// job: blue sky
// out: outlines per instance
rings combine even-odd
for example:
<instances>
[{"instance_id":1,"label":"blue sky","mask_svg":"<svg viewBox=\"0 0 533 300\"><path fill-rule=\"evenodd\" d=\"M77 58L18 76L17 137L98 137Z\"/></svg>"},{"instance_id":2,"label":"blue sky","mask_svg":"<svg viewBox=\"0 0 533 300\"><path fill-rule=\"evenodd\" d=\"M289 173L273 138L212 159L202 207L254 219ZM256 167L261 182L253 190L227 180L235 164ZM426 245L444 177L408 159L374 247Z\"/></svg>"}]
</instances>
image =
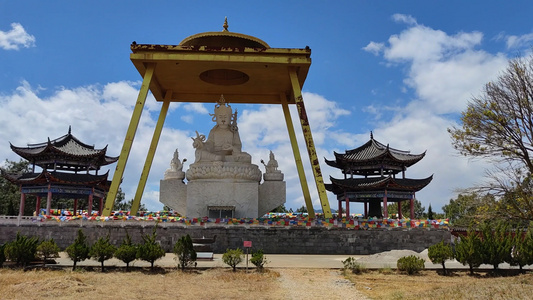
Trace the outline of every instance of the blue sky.
<instances>
[{"instance_id":1,"label":"blue sky","mask_svg":"<svg viewBox=\"0 0 533 300\"><path fill-rule=\"evenodd\" d=\"M224 17L228 17L230 31L256 36L275 48L312 48L312 62L303 90L312 130L325 181L329 183L329 176L341 178L340 172L325 165L323 158L333 159L333 151L341 152L363 145L373 130L375 139L392 147L417 153L427 151L426 158L406 171L409 178L424 178L434 173L434 182L416 195L423 205L437 211L457 194L457 189L468 187L483 180L486 163L461 157L452 147L446 129L457 124L460 114L472 96L479 95L485 83L496 78L506 67L508 59L529 54L533 45L533 24L530 17L533 5L530 1L177 1L19 1L0 1L0 159L19 160L9 149L9 142L19 146L61 136L72 126L74 135L98 148L108 145L109 156L119 154L142 79L129 59L130 43L157 44L178 44L188 36L201 32L222 30ZM268 157L269 149L274 152L287 181L287 207L298 208L304 204L285 125L282 121L281 107L271 106L233 105L239 112L239 124L244 150L252 155L254 164ZM206 135L213 124L209 115L214 106L207 104L172 103L142 201L152 210L163 208L158 201L159 183L175 148L192 163L194 154L190 138L196 130ZM122 187L128 199L133 197L161 105L149 97L126 170ZM320 207L303 140L299 140L315 207ZM335 197L329 194L331 208L337 209ZM351 205L352 212L362 212L362 206Z\"/></svg>"}]
</instances>

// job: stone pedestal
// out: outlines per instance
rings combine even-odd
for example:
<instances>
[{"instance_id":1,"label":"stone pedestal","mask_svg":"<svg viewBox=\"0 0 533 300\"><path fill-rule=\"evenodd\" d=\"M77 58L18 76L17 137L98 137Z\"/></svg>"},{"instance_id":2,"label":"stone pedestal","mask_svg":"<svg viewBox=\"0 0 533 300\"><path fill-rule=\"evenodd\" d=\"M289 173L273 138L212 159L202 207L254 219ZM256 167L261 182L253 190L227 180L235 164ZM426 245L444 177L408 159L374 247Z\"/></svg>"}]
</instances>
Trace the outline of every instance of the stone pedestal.
<instances>
[{"instance_id":1,"label":"stone pedestal","mask_svg":"<svg viewBox=\"0 0 533 300\"><path fill-rule=\"evenodd\" d=\"M259 217L271 211L286 202L286 181L264 181L259 187Z\"/></svg>"},{"instance_id":2,"label":"stone pedestal","mask_svg":"<svg viewBox=\"0 0 533 300\"><path fill-rule=\"evenodd\" d=\"M182 179L171 178L171 179L160 180L160 192L159 196L160 202L182 215L187 215L187 210L186 212L187 204L187 200L186 196L187 194L187 186Z\"/></svg>"},{"instance_id":3,"label":"stone pedestal","mask_svg":"<svg viewBox=\"0 0 533 300\"><path fill-rule=\"evenodd\" d=\"M258 182L235 182L231 180L194 180L187 183L186 201L187 205L186 209L188 218L204 217L209 215L208 207L234 207L235 211L234 217L239 218L246 218L258 216L258 203L259 201Z\"/></svg>"}]
</instances>

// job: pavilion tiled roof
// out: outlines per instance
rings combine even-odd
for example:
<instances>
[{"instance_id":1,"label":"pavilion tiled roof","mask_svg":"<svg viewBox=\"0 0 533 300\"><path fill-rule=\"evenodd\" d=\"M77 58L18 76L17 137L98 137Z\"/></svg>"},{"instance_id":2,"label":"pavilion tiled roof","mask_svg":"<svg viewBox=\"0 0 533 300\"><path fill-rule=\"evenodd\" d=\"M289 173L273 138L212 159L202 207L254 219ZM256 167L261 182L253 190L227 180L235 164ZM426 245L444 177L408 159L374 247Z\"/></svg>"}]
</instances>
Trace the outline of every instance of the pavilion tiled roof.
<instances>
[{"instance_id":1,"label":"pavilion tiled roof","mask_svg":"<svg viewBox=\"0 0 533 300\"><path fill-rule=\"evenodd\" d=\"M337 179L330 176L331 184L326 184L325 186L327 190L338 195L346 191L350 191L354 192L361 191L374 191L378 190L399 191L417 192L429 184L433 180L433 175L432 175L424 179L415 179L395 178L392 176L365 178L359 178Z\"/></svg>"},{"instance_id":2,"label":"pavilion tiled roof","mask_svg":"<svg viewBox=\"0 0 533 300\"><path fill-rule=\"evenodd\" d=\"M410 151L405 151L392 148L388 145L385 145L374 139L372 134L371 139L363 145L357 148L350 150L346 150L345 154L334 152L335 160L329 160L325 159L326 164L333 167L341 169L344 173L348 173L348 170L354 171L354 173L373 173L369 170L378 170L382 168L386 170L395 170L395 173L404 170L418 162L425 156L425 152L420 154L410 154ZM365 171L356 171L358 170L367 170Z\"/></svg>"},{"instance_id":3,"label":"pavilion tiled roof","mask_svg":"<svg viewBox=\"0 0 533 300\"><path fill-rule=\"evenodd\" d=\"M92 145L85 144L71 134L70 127L69 132L65 135L53 140L48 140L47 142L35 144L30 144L26 147L18 147L11 144L11 149L20 156L34 164L46 169L51 169L55 163L56 168L67 170L74 170L76 171L89 169L98 170L101 166L111 164L117 161L119 157L111 157L106 155L107 150L107 146L101 149L97 149Z\"/></svg>"},{"instance_id":4,"label":"pavilion tiled roof","mask_svg":"<svg viewBox=\"0 0 533 300\"><path fill-rule=\"evenodd\" d=\"M17 174L2 172L2 176L14 184L25 186L33 185L54 184L58 183L59 184L89 186L98 186L102 188L108 187L110 183L107 179L109 171L104 174L98 175L77 173L55 172L51 172L44 170L39 173L31 173Z\"/></svg>"}]
</instances>

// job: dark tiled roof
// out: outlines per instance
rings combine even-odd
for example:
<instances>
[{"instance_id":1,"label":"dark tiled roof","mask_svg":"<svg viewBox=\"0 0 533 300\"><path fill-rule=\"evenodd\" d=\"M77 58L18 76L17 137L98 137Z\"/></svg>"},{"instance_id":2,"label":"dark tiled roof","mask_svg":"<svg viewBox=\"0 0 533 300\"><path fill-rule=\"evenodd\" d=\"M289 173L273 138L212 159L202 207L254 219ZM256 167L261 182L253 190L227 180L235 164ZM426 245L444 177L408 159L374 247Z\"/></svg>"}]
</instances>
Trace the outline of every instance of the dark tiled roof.
<instances>
[{"instance_id":1,"label":"dark tiled roof","mask_svg":"<svg viewBox=\"0 0 533 300\"><path fill-rule=\"evenodd\" d=\"M65 135L53 140L47 142L36 144L30 144L26 147L18 147L11 144L11 149L16 153L27 160L43 168L49 168L55 164L61 169L67 169L71 168L76 170L93 169L98 169L103 165L108 165L117 161L119 157L114 157L106 156L107 146L101 149L96 149L91 145L85 144L71 134L70 127L69 132Z\"/></svg>"},{"instance_id":2,"label":"dark tiled roof","mask_svg":"<svg viewBox=\"0 0 533 300\"><path fill-rule=\"evenodd\" d=\"M345 191L370 191L379 190L402 191L417 192L426 186L431 182L433 175L424 179L398 179L391 176L384 177L362 178L336 179L330 176L331 184L326 184L326 189L331 192L338 194L342 193Z\"/></svg>"},{"instance_id":3,"label":"dark tiled roof","mask_svg":"<svg viewBox=\"0 0 533 300\"><path fill-rule=\"evenodd\" d=\"M408 167L418 162L425 156L425 152L421 154L410 154L410 151L405 151L392 148L377 141L372 136L369 141L363 145L357 148L351 150L347 150L344 154L334 152L335 160L325 160L327 164L333 167L341 169L347 169L355 167L358 169L369 169L380 167L398 169L400 172L404 167Z\"/></svg>"},{"instance_id":4,"label":"dark tiled roof","mask_svg":"<svg viewBox=\"0 0 533 300\"><path fill-rule=\"evenodd\" d=\"M108 179L108 172L101 175L68 173L60 172L49 172L44 170L40 173L10 174L2 171L2 176L11 182L18 185L38 185L52 183L59 183L71 185L75 185L96 186L96 185L107 186L108 184L107 177Z\"/></svg>"}]
</instances>

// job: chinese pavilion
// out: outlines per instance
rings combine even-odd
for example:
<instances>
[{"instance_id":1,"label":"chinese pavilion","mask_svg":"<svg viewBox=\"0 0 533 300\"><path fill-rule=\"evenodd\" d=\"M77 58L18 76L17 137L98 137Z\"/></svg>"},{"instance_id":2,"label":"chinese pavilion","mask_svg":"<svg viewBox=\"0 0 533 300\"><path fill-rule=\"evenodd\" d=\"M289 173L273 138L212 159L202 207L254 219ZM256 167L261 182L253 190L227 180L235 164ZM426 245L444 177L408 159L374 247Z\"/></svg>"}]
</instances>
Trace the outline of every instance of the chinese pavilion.
<instances>
[{"instance_id":1,"label":"chinese pavilion","mask_svg":"<svg viewBox=\"0 0 533 300\"><path fill-rule=\"evenodd\" d=\"M425 156L425 152L421 154L412 154L408 151L394 149L375 140L371 132L369 141L356 149L348 150L343 154L334 152L335 160L324 160L329 166L340 169L344 175L344 179L337 179L330 176L331 184L325 184L326 189L337 196L340 211L342 211L342 202L345 201L345 211L348 216L350 202L357 202L364 203L364 214L365 218L369 217L388 218L387 203L392 202L398 203L398 217L402 219L401 202L410 200L410 217L414 219L414 207L415 193L425 187L431 182L433 175L424 179L413 179L405 178L405 170L419 161ZM354 179L354 175L360 177ZM383 202L383 213L381 208ZM397 175L401 173L401 177Z\"/></svg>"},{"instance_id":2,"label":"chinese pavilion","mask_svg":"<svg viewBox=\"0 0 533 300\"><path fill-rule=\"evenodd\" d=\"M52 197L56 195L63 198L74 199L74 213L77 209L78 199L88 199L88 213L92 214L93 201L94 197L100 198L100 214L103 208L103 200L107 191L109 190L108 171L104 174L97 174L102 166L111 164L117 161L118 157L106 156L107 146L102 149L97 149L93 146L83 143L71 134L70 126L68 133L56 139L37 144L30 144L26 147L18 147L10 144L12 150L17 154L32 163L32 172L23 174L10 174L2 172L2 176L14 184L20 186L21 196L19 216L23 215L26 195L35 195L37 199L36 204L36 213L40 211L42 197L46 197L47 201L46 208L46 215L50 214ZM42 168L41 172L34 171L36 166Z\"/></svg>"}]
</instances>

